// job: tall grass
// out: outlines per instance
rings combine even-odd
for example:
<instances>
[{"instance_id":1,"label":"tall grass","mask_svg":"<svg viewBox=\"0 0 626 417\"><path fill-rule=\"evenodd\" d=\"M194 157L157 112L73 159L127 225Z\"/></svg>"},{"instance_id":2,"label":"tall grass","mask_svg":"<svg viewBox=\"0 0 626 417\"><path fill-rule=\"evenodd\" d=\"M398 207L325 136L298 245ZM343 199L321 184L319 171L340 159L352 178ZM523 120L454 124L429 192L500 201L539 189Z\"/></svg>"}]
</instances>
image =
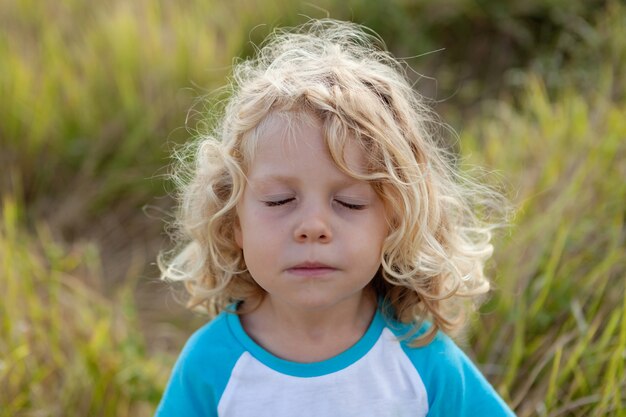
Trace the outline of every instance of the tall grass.
<instances>
[{"instance_id":1,"label":"tall grass","mask_svg":"<svg viewBox=\"0 0 626 417\"><path fill-rule=\"evenodd\" d=\"M591 100L574 90L565 91L553 97L549 97L540 79L531 78L520 110L502 103L492 110L492 119L479 121L462 136L461 142L472 159L506 174L515 193L512 197L519 209L512 228L496 250L497 291L474 328L473 348L482 362L495 365L492 378L521 415L577 415L622 415L626 402L626 377L624 367L626 355L626 145L626 102L616 103L602 93ZM481 153L469 149L480 145Z\"/></svg>"},{"instance_id":2,"label":"tall grass","mask_svg":"<svg viewBox=\"0 0 626 417\"><path fill-rule=\"evenodd\" d=\"M501 101L488 104L461 137L461 145L469 160L502 173L510 182L511 197L519 210L508 236L501 240L496 260L498 290L474 328L473 348L481 362L492 365L492 379L521 416L585 416L626 415L626 90L623 80L626 69L626 8L614 2L598 19L585 40L589 48L577 49L572 55L572 68L562 68L558 88L547 88L545 79L555 73L527 76L523 93L515 105Z\"/></svg>"},{"instance_id":3,"label":"tall grass","mask_svg":"<svg viewBox=\"0 0 626 417\"><path fill-rule=\"evenodd\" d=\"M112 300L104 298L96 289L105 283L101 273L97 248L90 244L77 245L67 249L54 242L47 227L41 223L34 234L25 233L19 218L23 213L16 201L4 196L0 221L0 293L3 299L0 308L0 416L150 416L166 380L171 357L163 358L159 355L148 357L145 343L139 327L130 284L119 288Z\"/></svg>"}]
</instances>

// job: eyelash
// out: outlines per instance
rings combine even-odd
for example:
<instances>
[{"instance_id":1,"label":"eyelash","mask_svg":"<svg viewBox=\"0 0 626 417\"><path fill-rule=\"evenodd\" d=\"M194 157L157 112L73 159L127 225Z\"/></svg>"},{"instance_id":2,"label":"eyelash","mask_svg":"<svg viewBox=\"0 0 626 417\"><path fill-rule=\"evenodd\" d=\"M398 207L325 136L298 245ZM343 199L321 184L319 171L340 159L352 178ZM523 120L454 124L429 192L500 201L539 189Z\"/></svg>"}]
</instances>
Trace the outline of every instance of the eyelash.
<instances>
[{"instance_id":1,"label":"eyelash","mask_svg":"<svg viewBox=\"0 0 626 417\"><path fill-rule=\"evenodd\" d=\"M268 201L264 202L266 206L270 207L274 207L283 205L295 200L294 198L288 198L290 199L286 199L277 201Z\"/></svg>"},{"instance_id":2,"label":"eyelash","mask_svg":"<svg viewBox=\"0 0 626 417\"><path fill-rule=\"evenodd\" d=\"M361 210L365 209L366 206L364 205L347 203L340 200L334 200L336 201L341 205L346 208L353 210Z\"/></svg>"},{"instance_id":3,"label":"eyelash","mask_svg":"<svg viewBox=\"0 0 626 417\"><path fill-rule=\"evenodd\" d=\"M351 210L361 210L365 209L366 205L354 204L349 203L339 200L334 200L342 206ZM264 202L266 206L271 207L276 207L284 205L289 203L295 200L295 198L286 199L277 201L268 201Z\"/></svg>"}]
</instances>

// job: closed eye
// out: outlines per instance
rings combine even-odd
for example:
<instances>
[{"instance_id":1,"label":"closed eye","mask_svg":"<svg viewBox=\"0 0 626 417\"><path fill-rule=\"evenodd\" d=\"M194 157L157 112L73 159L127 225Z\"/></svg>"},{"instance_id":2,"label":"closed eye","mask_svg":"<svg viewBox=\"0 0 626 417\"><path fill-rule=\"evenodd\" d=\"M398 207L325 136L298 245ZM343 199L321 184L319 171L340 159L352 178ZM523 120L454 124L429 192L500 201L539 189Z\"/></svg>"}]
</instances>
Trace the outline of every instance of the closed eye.
<instances>
[{"instance_id":1,"label":"closed eye","mask_svg":"<svg viewBox=\"0 0 626 417\"><path fill-rule=\"evenodd\" d=\"M366 208L366 205L360 204L356 204L348 203L344 201L340 200L334 200L342 206L349 209L354 210L362 210Z\"/></svg>"},{"instance_id":2,"label":"closed eye","mask_svg":"<svg viewBox=\"0 0 626 417\"><path fill-rule=\"evenodd\" d=\"M295 200L295 198L287 198L289 199L285 199L276 201L266 201L264 202L266 206L270 207L274 207L283 205Z\"/></svg>"}]
</instances>

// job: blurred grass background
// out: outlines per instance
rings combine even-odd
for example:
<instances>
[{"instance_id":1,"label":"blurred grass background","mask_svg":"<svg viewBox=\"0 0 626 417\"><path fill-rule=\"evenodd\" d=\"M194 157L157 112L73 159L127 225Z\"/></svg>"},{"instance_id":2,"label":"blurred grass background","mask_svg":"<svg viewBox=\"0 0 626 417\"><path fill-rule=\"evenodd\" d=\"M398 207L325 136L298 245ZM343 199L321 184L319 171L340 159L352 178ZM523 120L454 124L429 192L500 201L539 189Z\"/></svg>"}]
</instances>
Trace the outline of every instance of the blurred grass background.
<instances>
[{"instance_id":1,"label":"blurred grass background","mask_svg":"<svg viewBox=\"0 0 626 417\"><path fill-rule=\"evenodd\" d=\"M493 384L520 416L626 416L626 72L626 5L620 1L567 0L505 2L495 0L387 1L364 0L300 2L281 0L94 1L0 1L0 367L0 416L150 416L154 412L176 355L189 334L205 320L182 309L168 287L158 282L154 255L169 244L162 225L172 209L171 186L164 178L170 152L210 121L198 99L223 84L233 57L246 57L273 26L303 23L305 16L350 19L377 30L395 55L408 58L418 90L432 99L436 110L459 132L458 150L465 162L495 172L517 211L510 227L498 238L492 270L496 290L471 327L466 348Z\"/></svg>"}]
</instances>

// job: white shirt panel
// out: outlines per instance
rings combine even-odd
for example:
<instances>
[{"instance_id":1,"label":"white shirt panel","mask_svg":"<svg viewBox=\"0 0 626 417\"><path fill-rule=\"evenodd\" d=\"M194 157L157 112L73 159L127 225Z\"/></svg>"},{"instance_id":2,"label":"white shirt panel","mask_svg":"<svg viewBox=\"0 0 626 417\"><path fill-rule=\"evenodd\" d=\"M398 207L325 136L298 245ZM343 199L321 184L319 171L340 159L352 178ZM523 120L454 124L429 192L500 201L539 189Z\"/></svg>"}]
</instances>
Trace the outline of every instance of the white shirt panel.
<instances>
[{"instance_id":1,"label":"white shirt panel","mask_svg":"<svg viewBox=\"0 0 626 417\"><path fill-rule=\"evenodd\" d=\"M228 383L218 405L218 416L223 417L319 417L336 415L336 410L343 410L341 417L395 416L400 417L419 417L426 416L428 409L428 400L424 383L404 352L395 336L386 327L374 346L367 354L351 365L339 371L320 376L302 378L280 373L263 364L247 352L243 353L235 365Z\"/></svg>"}]
</instances>

